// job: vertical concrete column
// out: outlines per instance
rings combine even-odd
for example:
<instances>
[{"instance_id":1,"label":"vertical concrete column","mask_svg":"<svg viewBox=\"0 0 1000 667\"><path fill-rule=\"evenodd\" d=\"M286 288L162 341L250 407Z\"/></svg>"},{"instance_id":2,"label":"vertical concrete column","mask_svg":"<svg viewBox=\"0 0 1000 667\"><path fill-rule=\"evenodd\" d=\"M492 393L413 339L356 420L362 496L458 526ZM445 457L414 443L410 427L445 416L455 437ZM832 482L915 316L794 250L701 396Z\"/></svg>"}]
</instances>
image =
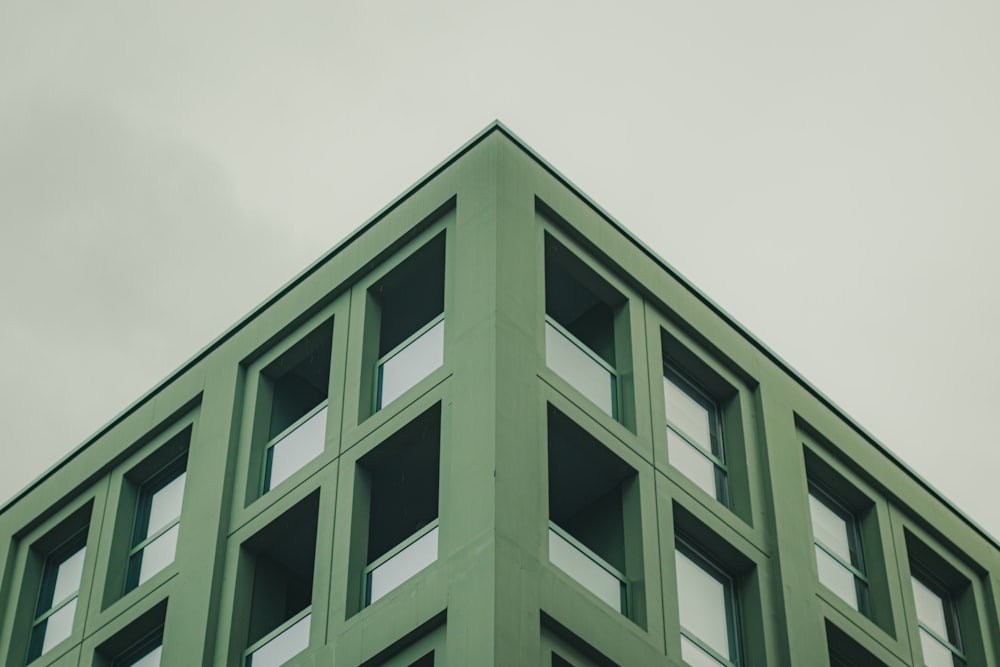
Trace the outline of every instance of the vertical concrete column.
<instances>
[{"instance_id":1,"label":"vertical concrete column","mask_svg":"<svg viewBox=\"0 0 1000 667\"><path fill-rule=\"evenodd\" d=\"M546 414L537 372L542 362L544 271L535 211L535 179L538 173L530 159L505 136L497 132L498 156L498 181L496 246L496 397L495 460L496 482L496 595L495 646L496 665L538 665L540 650L540 563L545 554L546 522Z\"/></svg>"},{"instance_id":2,"label":"vertical concrete column","mask_svg":"<svg viewBox=\"0 0 1000 667\"><path fill-rule=\"evenodd\" d=\"M496 446L496 288L496 250L494 241L497 221L497 147L494 135L484 139L451 168L457 169L456 220L453 233L447 238L450 272L446 277L446 301L451 305L446 325L446 358L453 369L449 416L442 424L442 438L451 442L446 453L443 449L439 506L441 526L439 557L448 561L451 572L449 586L445 658L440 664L493 666L494 580L494 462Z\"/></svg>"},{"instance_id":3,"label":"vertical concrete column","mask_svg":"<svg viewBox=\"0 0 1000 667\"><path fill-rule=\"evenodd\" d=\"M826 636L816 595L813 568L808 565L814 557L808 506L803 497L804 465L802 446L795 429L793 409L781 396L789 390L785 377L774 372L760 379L761 442L766 443L764 468L766 504L772 508L770 532L773 536L772 557L776 559L774 601L778 604L774 612L777 629L784 629L784 636L776 637L771 633L770 639L779 641L783 665L826 665L828 661ZM771 364L761 363L760 368L767 369Z\"/></svg>"},{"instance_id":4,"label":"vertical concrete column","mask_svg":"<svg viewBox=\"0 0 1000 667\"><path fill-rule=\"evenodd\" d=\"M209 366L204 369L205 381L201 407L189 449L186 486L198 492L185 498L182 533L176 557L181 575L168 602L165 625L169 636L183 641L170 640L165 656L173 665L211 665L219 626L218 611L230 508L228 504L233 488L233 472L230 459L234 452L230 447L237 379L237 364L231 362L227 355L217 355L208 359Z\"/></svg>"}]
</instances>

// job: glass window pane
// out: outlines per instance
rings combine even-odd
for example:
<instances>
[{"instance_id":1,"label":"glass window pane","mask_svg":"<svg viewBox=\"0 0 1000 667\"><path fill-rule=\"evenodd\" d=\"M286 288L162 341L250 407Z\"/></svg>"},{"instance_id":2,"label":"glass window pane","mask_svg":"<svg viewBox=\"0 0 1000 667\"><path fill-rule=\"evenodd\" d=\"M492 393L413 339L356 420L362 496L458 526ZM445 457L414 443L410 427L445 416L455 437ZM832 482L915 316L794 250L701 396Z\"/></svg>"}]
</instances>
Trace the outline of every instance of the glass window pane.
<instances>
[{"instance_id":1,"label":"glass window pane","mask_svg":"<svg viewBox=\"0 0 1000 667\"><path fill-rule=\"evenodd\" d=\"M36 632L44 633L40 655L43 654L71 635L77 600L74 599L68 603L50 616L35 628Z\"/></svg>"},{"instance_id":2,"label":"glass window pane","mask_svg":"<svg viewBox=\"0 0 1000 667\"><path fill-rule=\"evenodd\" d=\"M921 628L920 633L921 645L924 664L928 667L954 667L963 664L956 660L954 654Z\"/></svg>"},{"instance_id":3,"label":"glass window pane","mask_svg":"<svg viewBox=\"0 0 1000 667\"><path fill-rule=\"evenodd\" d=\"M702 455L685 440L668 428L667 432L668 456L670 464L679 470L687 477L712 496L717 498L716 464Z\"/></svg>"},{"instance_id":4,"label":"glass window pane","mask_svg":"<svg viewBox=\"0 0 1000 667\"><path fill-rule=\"evenodd\" d=\"M941 637L950 639L947 625L945 604L941 597L925 585L918 578L911 577L912 584L917 614L919 621Z\"/></svg>"},{"instance_id":5,"label":"glass window pane","mask_svg":"<svg viewBox=\"0 0 1000 667\"><path fill-rule=\"evenodd\" d=\"M269 474L265 484L265 491L275 488L279 484L323 452L325 441L326 425L328 409L324 407L267 450Z\"/></svg>"},{"instance_id":6,"label":"glass window pane","mask_svg":"<svg viewBox=\"0 0 1000 667\"><path fill-rule=\"evenodd\" d=\"M437 526L370 572L368 576L369 603L374 602L412 577L437 560L438 548L438 528Z\"/></svg>"},{"instance_id":7,"label":"glass window pane","mask_svg":"<svg viewBox=\"0 0 1000 667\"><path fill-rule=\"evenodd\" d=\"M153 534L177 518L180 514L186 473L182 473L151 496L149 510L149 519L145 533L137 538L137 542Z\"/></svg>"},{"instance_id":8,"label":"glass window pane","mask_svg":"<svg viewBox=\"0 0 1000 667\"><path fill-rule=\"evenodd\" d=\"M380 408L390 403L443 364L444 336L444 321L442 320L388 360L381 366L379 375L380 389L378 407Z\"/></svg>"},{"instance_id":9,"label":"glass window pane","mask_svg":"<svg viewBox=\"0 0 1000 667\"><path fill-rule=\"evenodd\" d=\"M86 548L82 547L57 566L55 574L55 583L51 600L45 609L49 609L52 605L60 602L78 591L81 579Z\"/></svg>"},{"instance_id":10,"label":"glass window pane","mask_svg":"<svg viewBox=\"0 0 1000 667\"><path fill-rule=\"evenodd\" d=\"M162 647L158 646L134 662L128 663L129 667L159 667L160 663L160 658Z\"/></svg>"},{"instance_id":11,"label":"glass window pane","mask_svg":"<svg viewBox=\"0 0 1000 667\"><path fill-rule=\"evenodd\" d=\"M815 548L818 571L818 577L821 583L834 592L855 610L859 610L857 590L855 586L855 577L853 573L845 568L836 560L817 546Z\"/></svg>"},{"instance_id":12,"label":"glass window pane","mask_svg":"<svg viewBox=\"0 0 1000 667\"><path fill-rule=\"evenodd\" d=\"M703 650L696 644L683 635L681 636L682 652L682 657L685 663L693 667L719 667L719 665L726 665L726 663L721 662Z\"/></svg>"},{"instance_id":13,"label":"glass window pane","mask_svg":"<svg viewBox=\"0 0 1000 667\"><path fill-rule=\"evenodd\" d=\"M724 583L707 572L681 552L677 550L677 590L681 627L723 656L729 656L730 646L729 610L727 606L726 587Z\"/></svg>"},{"instance_id":14,"label":"glass window pane","mask_svg":"<svg viewBox=\"0 0 1000 667\"><path fill-rule=\"evenodd\" d=\"M278 667L308 647L311 613L307 615L249 655L246 660L247 667Z\"/></svg>"},{"instance_id":15,"label":"glass window pane","mask_svg":"<svg viewBox=\"0 0 1000 667\"><path fill-rule=\"evenodd\" d=\"M140 585L173 562L175 555L176 545L179 532L179 524L177 524L150 543L141 551L133 555L132 559L137 559L139 570L138 580L136 585Z\"/></svg>"},{"instance_id":16,"label":"glass window pane","mask_svg":"<svg viewBox=\"0 0 1000 667\"><path fill-rule=\"evenodd\" d=\"M608 571L556 532L549 529L549 560L558 567L617 611L622 611L621 581L613 574Z\"/></svg>"},{"instance_id":17,"label":"glass window pane","mask_svg":"<svg viewBox=\"0 0 1000 667\"><path fill-rule=\"evenodd\" d=\"M608 414L614 417L614 376L589 355L550 324L546 323L546 364L577 390Z\"/></svg>"},{"instance_id":18,"label":"glass window pane","mask_svg":"<svg viewBox=\"0 0 1000 667\"><path fill-rule=\"evenodd\" d=\"M664 385L666 404L666 415L668 420L674 424L697 445L709 452L714 453L712 449L711 428L711 422L712 416L709 410L665 376Z\"/></svg>"},{"instance_id":19,"label":"glass window pane","mask_svg":"<svg viewBox=\"0 0 1000 667\"><path fill-rule=\"evenodd\" d=\"M845 562L852 563L849 534L849 525L847 521L810 493L809 500L810 510L815 538L840 556Z\"/></svg>"}]
</instances>

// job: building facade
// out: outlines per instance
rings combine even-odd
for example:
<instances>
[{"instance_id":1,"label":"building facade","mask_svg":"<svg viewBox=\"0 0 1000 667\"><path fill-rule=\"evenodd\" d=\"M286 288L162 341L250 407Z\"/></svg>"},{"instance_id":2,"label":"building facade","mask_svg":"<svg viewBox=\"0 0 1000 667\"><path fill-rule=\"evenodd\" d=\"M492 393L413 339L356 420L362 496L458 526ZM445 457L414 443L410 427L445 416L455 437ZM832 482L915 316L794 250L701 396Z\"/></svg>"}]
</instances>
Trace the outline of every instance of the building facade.
<instances>
[{"instance_id":1,"label":"building facade","mask_svg":"<svg viewBox=\"0 0 1000 667\"><path fill-rule=\"evenodd\" d=\"M138 401L0 510L0 657L10 666L247 665L438 666L813 666L998 665L998 546L812 387L500 125L493 125Z\"/></svg>"}]
</instances>

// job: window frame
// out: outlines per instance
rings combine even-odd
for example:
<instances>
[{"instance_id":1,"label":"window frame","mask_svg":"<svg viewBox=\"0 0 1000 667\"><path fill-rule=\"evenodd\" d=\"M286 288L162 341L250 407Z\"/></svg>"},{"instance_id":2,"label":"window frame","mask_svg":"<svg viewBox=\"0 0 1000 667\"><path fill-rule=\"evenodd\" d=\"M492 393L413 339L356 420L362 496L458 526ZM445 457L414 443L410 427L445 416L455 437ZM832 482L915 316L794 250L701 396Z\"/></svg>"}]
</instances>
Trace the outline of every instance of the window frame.
<instances>
[{"instance_id":1,"label":"window frame","mask_svg":"<svg viewBox=\"0 0 1000 667\"><path fill-rule=\"evenodd\" d=\"M390 594L395 588L404 584L411 578L418 576L422 570L428 568L438 561L440 553L440 543L438 540L437 553L434 560L428 563L414 574L387 591L373 602L371 598L372 592L372 577L373 573L388 562L393 560L403 552L422 539L428 536L431 532L438 531L440 526L440 515L423 526L401 542L393 547L366 566L362 572L362 608L366 608L386 595ZM439 532L436 540L440 539Z\"/></svg>"},{"instance_id":2,"label":"window frame","mask_svg":"<svg viewBox=\"0 0 1000 667\"><path fill-rule=\"evenodd\" d=\"M551 519L548 520L548 531L555 534L608 574L618 580L620 586L618 607L611 606L625 617L630 617L631 585L626 575L598 555ZM552 559L551 549L547 548L549 562L582 587L595 595L588 585L577 579L560 565Z\"/></svg>"},{"instance_id":3,"label":"window frame","mask_svg":"<svg viewBox=\"0 0 1000 667\"><path fill-rule=\"evenodd\" d=\"M276 485L272 485L273 459L273 452L284 440L302 426L328 409L329 405L329 396L328 396L265 443L263 449L260 470L260 479L258 485L258 493L261 498L283 483L285 479L280 480ZM321 453L306 462L289 476L290 477L317 458L323 455ZM328 413L324 419L324 442L325 440L325 431L328 427Z\"/></svg>"},{"instance_id":4,"label":"window frame","mask_svg":"<svg viewBox=\"0 0 1000 667\"><path fill-rule=\"evenodd\" d=\"M682 555L707 574L723 585L726 613L727 635L730 653L736 657L730 658L721 655L680 623L680 637L686 639L721 665L736 667L743 665L743 635L740 624L740 597L738 579L721 566L681 534L676 534L675 539L675 580L677 575L676 554ZM678 599L678 620L682 619L683 615L679 595Z\"/></svg>"},{"instance_id":5,"label":"window frame","mask_svg":"<svg viewBox=\"0 0 1000 667\"><path fill-rule=\"evenodd\" d=\"M129 549L126 555L126 571L123 587L123 596L145 583L139 581L142 575L142 554L146 548L158 540L175 527L179 527L183 513L183 498L187 485L186 475L187 471L187 450L164 465L139 486L136 503ZM182 476L186 476L181 496L181 506L176 517L155 532L151 537L148 533L148 523L154 495ZM141 539L137 539L139 525L143 525L146 536ZM167 563L160 571L171 565ZM176 560L176 544L174 558Z\"/></svg>"},{"instance_id":6,"label":"window frame","mask_svg":"<svg viewBox=\"0 0 1000 667\"><path fill-rule=\"evenodd\" d=\"M163 646L163 627L162 625L140 639L124 651L112 661L111 667L131 667L150 654L154 650Z\"/></svg>"},{"instance_id":7,"label":"window frame","mask_svg":"<svg viewBox=\"0 0 1000 667\"><path fill-rule=\"evenodd\" d=\"M537 321L540 353L539 376L549 385L589 415L602 421L609 429L626 437L646 435L649 422L648 402L637 398L647 390L643 348L638 343L640 333L643 329L641 299L601 257L599 249L568 233L572 228L562 217L546 203L536 197L535 212L539 249L537 257L541 279L538 292L539 306ZM554 268L609 309L611 315L609 349L613 364L571 332L551 313L548 292L550 288L550 271ZM610 413L549 364L546 336L549 324L589 359L596 361L601 369L609 373L613 382Z\"/></svg>"},{"instance_id":8,"label":"window frame","mask_svg":"<svg viewBox=\"0 0 1000 667\"><path fill-rule=\"evenodd\" d=\"M288 657L287 662L309 649L312 629L312 604L299 611L250 645L245 649L240 657L239 665L243 667L247 665L247 659L260 649L283 634L295 625L308 618L309 622L307 629L307 641L306 646L296 653Z\"/></svg>"},{"instance_id":9,"label":"window frame","mask_svg":"<svg viewBox=\"0 0 1000 667\"><path fill-rule=\"evenodd\" d=\"M704 408L709 414L710 439L715 441L709 443L717 452L711 452L696 444L694 438L687 434L674 423L666 409L666 388L664 392L664 406L666 414L666 427L668 431L673 431L692 451L712 462L715 479L715 499L728 508L732 505L729 488L730 467L726 459L725 435L720 402L712 396L668 358L663 359L663 382L668 382ZM668 443L668 463L670 449ZM714 439L711 437L714 430Z\"/></svg>"},{"instance_id":10,"label":"window frame","mask_svg":"<svg viewBox=\"0 0 1000 667\"><path fill-rule=\"evenodd\" d=\"M595 606L608 606L632 623L647 630L656 617L656 610L651 606L650 591L659 587L658 576L651 573L647 522L654 513L649 511L653 485L639 455L590 421L581 407L552 387L548 387L544 403L546 412L545 427L545 522L539 535L543 541L545 559L553 571L597 600ZM610 483L603 495L590 495L582 509L604 499L613 491L620 494L620 516L614 514L614 530L622 532L622 560L619 565L611 554L601 552L566 522L574 517L559 516L568 478L579 489L578 478L569 475L563 457L570 455L590 460L599 460L601 469L610 477L600 480L601 484ZM624 585L625 602L618 609L550 558L549 534L552 529L585 557ZM553 446L560 450L558 458L553 457Z\"/></svg>"},{"instance_id":11,"label":"window frame","mask_svg":"<svg viewBox=\"0 0 1000 667\"><path fill-rule=\"evenodd\" d=\"M443 460L446 436L447 403L430 392L404 408L393 430L377 440L373 438L366 447L354 447L350 458L341 460L340 469L346 477L340 483L351 488L348 508L348 575L346 579L347 601L346 614L350 617L363 612L382 599L420 579L442 561L442 514ZM394 542L386 545L378 556L371 558L371 535L377 527L373 522L373 514L378 512L376 500L379 484L384 482L385 463L405 448L412 450L415 445L429 448L425 455L433 451L437 466L433 473L428 469L434 488L434 501L430 501L431 494L418 485L410 488L426 495L427 509L433 504L433 515L420 516L427 522L404 534L393 535ZM435 558L371 602L369 575L434 531L438 531Z\"/></svg>"},{"instance_id":12,"label":"window frame","mask_svg":"<svg viewBox=\"0 0 1000 667\"><path fill-rule=\"evenodd\" d=\"M610 417L617 422L621 422L622 415L621 394L621 378L617 369L615 368L547 313L544 314L544 322L546 327L551 327L557 334L561 336L609 374L611 394L610 399ZM546 342L546 367L569 383L567 379L549 363L549 352L548 345ZM582 390L574 386L574 389L600 408L602 406L588 397Z\"/></svg>"},{"instance_id":13,"label":"window frame","mask_svg":"<svg viewBox=\"0 0 1000 667\"><path fill-rule=\"evenodd\" d=\"M925 633L932 639L951 653L953 657L957 658L967 665L969 660L963 639L958 605L952 590L932 573L929 568L916 561L911 561L910 566L911 590L914 600L914 613L917 623L917 635L919 640L921 655L923 659L923 644L920 633ZM942 637L934 630L927 626L920 617L913 585L914 581L918 582L926 588L940 600L948 634L954 634L954 640L950 637Z\"/></svg>"},{"instance_id":14,"label":"window frame","mask_svg":"<svg viewBox=\"0 0 1000 667\"><path fill-rule=\"evenodd\" d=\"M31 663L49 652L44 648L48 627L47 622L54 615L65 608L71 603L77 603L81 595L82 586L86 571L87 553L89 526L81 526L46 554L33 607L33 615L28 632L28 643L26 663ZM39 610L44 598L54 594L58 579L59 567L81 551L81 575L76 587L70 594L59 600L50 600L46 609ZM56 646L72 636L78 610L74 608L73 617L70 621L70 631L66 638L59 641ZM47 624L36 640L36 629L43 623ZM45 593L48 588L52 589L50 593Z\"/></svg>"},{"instance_id":15,"label":"window frame","mask_svg":"<svg viewBox=\"0 0 1000 667\"><path fill-rule=\"evenodd\" d=\"M414 343L440 324L444 325L446 312L442 312L420 327L401 342L382 356L377 358L375 362L373 383L372 414L379 412L443 366L444 366L445 346L442 344L442 363L387 403L383 404L382 394L383 390L383 371L385 364L401 354ZM444 331L442 331L442 343L445 339Z\"/></svg>"},{"instance_id":16,"label":"window frame","mask_svg":"<svg viewBox=\"0 0 1000 667\"><path fill-rule=\"evenodd\" d=\"M867 569L864 547L859 518L846 504L813 477L807 475L808 496L815 499L847 523L848 547L850 552L858 558L859 565L848 563L832 548L817 538L815 522L810 508L809 514L814 549L818 549L833 559L853 577L856 599L857 611L868 618L872 618L871 590L872 584ZM817 563L817 578L820 584L839 596L835 591L824 583L820 577ZM863 595L858 585L859 580L863 585Z\"/></svg>"},{"instance_id":17,"label":"window frame","mask_svg":"<svg viewBox=\"0 0 1000 667\"><path fill-rule=\"evenodd\" d=\"M230 519L233 525L242 525L292 490L299 481L335 456L337 444L334 435L340 433L341 411L327 409L322 448L277 483L270 481L273 451L297 430L327 407L342 399L349 307L348 295L328 296L311 310L290 321L280 320L262 343L240 359L235 412L239 419L236 468L241 471L236 480ZM280 431L271 436L271 420L275 402L275 385L311 354L315 353L329 343L329 367L324 369L326 381L322 397Z\"/></svg>"},{"instance_id":18,"label":"window frame","mask_svg":"<svg viewBox=\"0 0 1000 667\"><path fill-rule=\"evenodd\" d=\"M351 375L359 379L360 390L355 396L356 403L345 405L345 415L357 411L357 426L362 427L368 420L383 415L372 423L376 425L401 409L405 403L396 400L412 394L416 387L427 387L428 378L438 378L448 364L447 325L442 336L441 364L413 383L387 403L381 401L383 366L435 327L448 319L453 296L450 281L453 246L452 229L456 213L452 200L430 213L419 226L423 228L361 281L354 285L351 291L363 306L352 310L352 335L361 336L360 353L352 360L361 365L352 365ZM435 281L439 270L441 280L440 309L397 342L389 349L382 351L382 339L387 323L386 313L397 312L391 296L410 273L426 275L427 266L433 266ZM436 293L431 297L436 305Z\"/></svg>"}]
</instances>

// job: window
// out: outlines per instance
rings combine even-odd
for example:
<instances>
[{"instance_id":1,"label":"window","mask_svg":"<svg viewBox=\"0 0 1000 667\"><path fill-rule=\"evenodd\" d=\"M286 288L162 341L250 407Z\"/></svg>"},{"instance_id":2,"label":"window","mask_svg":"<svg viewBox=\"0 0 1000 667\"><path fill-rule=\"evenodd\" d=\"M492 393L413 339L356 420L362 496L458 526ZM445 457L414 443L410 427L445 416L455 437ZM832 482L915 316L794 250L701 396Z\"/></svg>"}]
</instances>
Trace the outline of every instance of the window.
<instances>
[{"instance_id":1,"label":"window","mask_svg":"<svg viewBox=\"0 0 1000 667\"><path fill-rule=\"evenodd\" d=\"M870 616L869 591L869 581L865 569L858 521L853 513L843 504L811 480L809 486L809 503L819 581L835 593L854 609Z\"/></svg>"},{"instance_id":2,"label":"window","mask_svg":"<svg viewBox=\"0 0 1000 667\"><path fill-rule=\"evenodd\" d=\"M261 462L259 484L251 486L262 495L276 487L324 451L327 423L327 402L330 378L333 323L328 321L317 327L264 367L259 375L253 425L253 437Z\"/></svg>"},{"instance_id":3,"label":"window","mask_svg":"<svg viewBox=\"0 0 1000 667\"><path fill-rule=\"evenodd\" d=\"M682 540L678 539L676 549L676 565L677 595L680 615L682 658L688 664L696 667L741 664L736 593L733 581L729 575Z\"/></svg>"},{"instance_id":4,"label":"window","mask_svg":"<svg viewBox=\"0 0 1000 667\"><path fill-rule=\"evenodd\" d=\"M445 259L445 235L441 233L407 258L367 290L366 331L362 395L371 396L371 403L362 401L362 419L390 404L444 363Z\"/></svg>"},{"instance_id":5,"label":"window","mask_svg":"<svg viewBox=\"0 0 1000 667\"><path fill-rule=\"evenodd\" d=\"M723 504L728 506L728 472L723 446L722 422L718 405L709 395L670 364L665 364L663 377L666 410L668 455L670 464Z\"/></svg>"},{"instance_id":6,"label":"window","mask_svg":"<svg viewBox=\"0 0 1000 667\"><path fill-rule=\"evenodd\" d=\"M363 667L431 667L441 662L435 659L444 646L446 629L445 612L440 612L390 643L373 655L362 661Z\"/></svg>"},{"instance_id":7,"label":"window","mask_svg":"<svg viewBox=\"0 0 1000 667\"><path fill-rule=\"evenodd\" d=\"M920 645L923 662L915 661L927 667L985 665L990 661L986 646L989 631L984 627L984 618L989 613L988 592L984 591L981 571L968 568L968 562L935 544L933 538L916 525L906 525L904 531L911 581L912 600L915 611L916 627L911 629L911 643Z\"/></svg>"},{"instance_id":8,"label":"window","mask_svg":"<svg viewBox=\"0 0 1000 667\"><path fill-rule=\"evenodd\" d=\"M162 655L168 598L164 597L161 601L137 616L130 613L119 615L101 634L114 627L118 628L116 632L104 641L95 649L92 662L88 663L92 667L157 667L161 664L166 664ZM121 627L123 621L128 624Z\"/></svg>"},{"instance_id":9,"label":"window","mask_svg":"<svg viewBox=\"0 0 1000 667\"><path fill-rule=\"evenodd\" d=\"M86 529L81 529L49 554L45 561L31 632L28 654L28 663L47 652L72 634L86 551Z\"/></svg>"},{"instance_id":10,"label":"window","mask_svg":"<svg viewBox=\"0 0 1000 667\"><path fill-rule=\"evenodd\" d=\"M143 583L173 562L179 533L181 509L186 476L184 459L179 459L170 464L143 484L140 490L126 577L125 590L130 591Z\"/></svg>"},{"instance_id":11,"label":"window","mask_svg":"<svg viewBox=\"0 0 1000 667\"><path fill-rule=\"evenodd\" d=\"M252 574L247 597L236 603L248 611L247 640L242 662L245 667L277 667L307 648L309 640L319 501L319 492L315 492L294 506L243 544L243 556Z\"/></svg>"},{"instance_id":12,"label":"window","mask_svg":"<svg viewBox=\"0 0 1000 667\"><path fill-rule=\"evenodd\" d=\"M112 663L112 667L157 667L161 664L162 640L162 627L155 632L128 649Z\"/></svg>"},{"instance_id":13,"label":"window","mask_svg":"<svg viewBox=\"0 0 1000 667\"><path fill-rule=\"evenodd\" d=\"M961 667L967 664L962 645L957 604L946 587L918 565L914 565L911 581L918 623L921 648L924 664L928 667Z\"/></svg>"},{"instance_id":14,"label":"window","mask_svg":"<svg viewBox=\"0 0 1000 667\"><path fill-rule=\"evenodd\" d=\"M438 537L440 458L440 406L436 405L416 418L362 457L357 462L354 516L352 523L352 571L358 573L348 590L359 590L360 609L374 603L436 561L438 556Z\"/></svg>"},{"instance_id":15,"label":"window","mask_svg":"<svg viewBox=\"0 0 1000 667\"><path fill-rule=\"evenodd\" d=\"M410 664L410 667L433 667L434 663L434 652L432 651Z\"/></svg>"},{"instance_id":16,"label":"window","mask_svg":"<svg viewBox=\"0 0 1000 667\"><path fill-rule=\"evenodd\" d=\"M541 641L542 657L540 664L544 667L618 667L617 663L611 660L596 647L587 642L543 611L541 613ZM648 654L642 658L634 659L646 665L645 658L652 654ZM592 640L599 640L603 637L592 637Z\"/></svg>"},{"instance_id":17,"label":"window","mask_svg":"<svg viewBox=\"0 0 1000 667\"><path fill-rule=\"evenodd\" d=\"M616 611L642 623L642 605L634 598L641 592L630 587L630 577L641 579L642 562L637 474L634 469L562 413L550 406L548 426L548 480L549 520L548 543L550 562Z\"/></svg>"},{"instance_id":18,"label":"window","mask_svg":"<svg viewBox=\"0 0 1000 667\"><path fill-rule=\"evenodd\" d=\"M853 639L827 619L825 623L830 667L886 667L885 663L875 657Z\"/></svg>"},{"instance_id":19,"label":"window","mask_svg":"<svg viewBox=\"0 0 1000 667\"><path fill-rule=\"evenodd\" d=\"M629 366L627 299L571 252L546 234L545 293L545 335L546 365L589 400L614 419L625 422L622 375Z\"/></svg>"}]
</instances>

